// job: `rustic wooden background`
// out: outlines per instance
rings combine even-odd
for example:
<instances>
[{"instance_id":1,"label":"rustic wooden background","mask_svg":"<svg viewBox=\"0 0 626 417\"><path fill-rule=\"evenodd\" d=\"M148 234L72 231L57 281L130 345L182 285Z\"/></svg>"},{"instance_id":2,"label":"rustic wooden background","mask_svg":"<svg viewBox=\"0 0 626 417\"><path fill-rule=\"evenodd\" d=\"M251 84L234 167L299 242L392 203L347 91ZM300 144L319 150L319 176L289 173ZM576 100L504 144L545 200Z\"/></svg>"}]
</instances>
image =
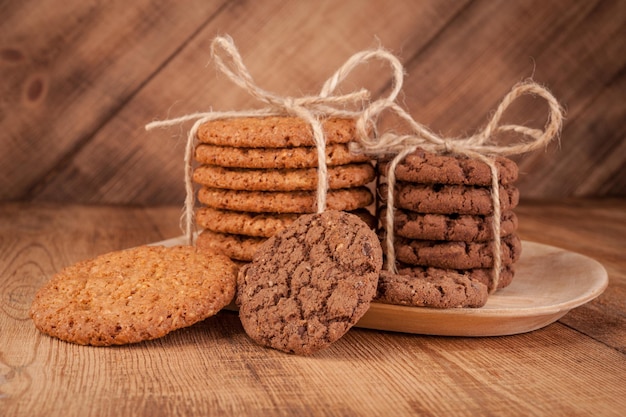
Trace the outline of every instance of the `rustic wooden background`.
<instances>
[{"instance_id":1,"label":"rustic wooden background","mask_svg":"<svg viewBox=\"0 0 626 417\"><path fill-rule=\"evenodd\" d=\"M407 73L402 101L416 119L442 134L456 136L471 133L485 124L491 111L515 83L530 77L549 88L568 110L560 143L555 142L547 149L518 158L522 173L518 184L524 198L626 196L626 73L626 1L571 0L473 1L466 0L294 1L258 1L190 0L182 2L65 0L61 1L0 1L0 201L65 202L136 205L183 204L182 165L185 133L189 125L149 132L144 131L146 122L198 111L244 109L260 105L221 75L209 63L209 44L217 34L231 34L257 83L269 91L292 96L316 92L328 76L355 52L381 45L395 53L405 64ZM506 120L542 127L547 110L542 101L529 99L515 104ZM373 64L354 75L345 87L363 86L380 95L389 85L388 69Z\"/></svg>"}]
</instances>

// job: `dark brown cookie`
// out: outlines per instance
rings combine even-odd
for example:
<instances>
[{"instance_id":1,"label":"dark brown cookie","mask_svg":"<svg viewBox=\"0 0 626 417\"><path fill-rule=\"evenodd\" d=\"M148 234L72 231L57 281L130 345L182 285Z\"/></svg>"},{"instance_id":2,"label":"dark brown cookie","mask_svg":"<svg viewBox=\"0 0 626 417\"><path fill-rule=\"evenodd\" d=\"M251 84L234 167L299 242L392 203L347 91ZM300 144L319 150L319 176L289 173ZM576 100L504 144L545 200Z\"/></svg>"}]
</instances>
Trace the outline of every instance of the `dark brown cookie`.
<instances>
[{"instance_id":1,"label":"dark brown cookie","mask_svg":"<svg viewBox=\"0 0 626 417\"><path fill-rule=\"evenodd\" d=\"M397 260L412 265L418 265L452 269L490 268L494 264L492 241L476 242L412 240L396 236L395 250ZM521 254L521 241L516 234L501 238L501 259L503 265L509 265L517 261Z\"/></svg>"},{"instance_id":2,"label":"dark brown cookie","mask_svg":"<svg viewBox=\"0 0 626 417\"><path fill-rule=\"evenodd\" d=\"M419 213L397 208L394 211L394 230L396 235L411 239L430 240L463 241L485 241L493 238L493 231L492 226L493 216L475 215L442 214ZM510 235L516 231L518 226L517 216L510 210L502 213L500 227L502 236ZM386 209L381 211L381 219L385 219Z\"/></svg>"},{"instance_id":3,"label":"dark brown cookie","mask_svg":"<svg viewBox=\"0 0 626 417\"><path fill-rule=\"evenodd\" d=\"M491 193L489 187L482 187L455 185L434 185L416 184L405 182L396 182L395 189L395 206L403 209L423 213L450 214L489 215L493 213L493 207ZM519 191L515 186L509 185L500 186L500 203L502 212L515 208L519 202ZM383 183L380 187L380 196L385 200L387 193L387 185Z\"/></svg>"},{"instance_id":4,"label":"dark brown cookie","mask_svg":"<svg viewBox=\"0 0 626 417\"><path fill-rule=\"evenodd\" d=\"M480 268L460 270L452 269L447 269L419 266L412 266L400 264L398 268L398 274L403 275L412 276L414 275L421 276L427 272L425 271L432 271L439 270L438 274L454 273L461 274L470 279L481 283L487 286L489 291L492 288L493 272L491 268ZM514 264L502 266L498 279L498 289L504 288L510 285L513 280L515 272Z\"/></svg>"},{"instance_id":5,"label":"dark brown cookie","mask_svg":"<svg viewBox=\"0 0 626 417\"><path fill-rule=\"evenodd\" d=\"M213 120L200 125L197 134L199 142L222 146L256 148L314 147L315 143L311 126L303 119L295 117L268 116L270 117L248 117ZM326 143L346 143L355 140L355 123L353 119L330 118L322 120L322 128L324 132Z\"/></svg>"},{"instance_id":6,"label":"dark brown cookie","mask_svg":"<svg viewBox=\"0 0 626 417\"><path fill-rule=\"evenodd\" d=\"M225 256L204 253L190 246L181 246L169 248L157 246L142 246L131 249L113 252L69 266L58 273L38 291L32 304L30 314L36 327L42 332L66 341L86 345L106 346L140 342L161 337L174 330L191 325L215 314L234 299L237 270L236 265Z\"/></svg>"},{"instance_id":7,"label":"dark brown cookie","mask_svg":"<svg viewBox=\"0 0 626 417\"><path fill-rule=\"evenodd\" d=\"M440 184L473 185L487 186L491 185L491 171L488 165L481 161L462 156L444 155L427 152L422 149L418 149L408 156L396 166L395 174L397 180L429 184ZM518 177L518 168L516 162L504 157L497 157L495 161L498 172L498 179L501 184L512 184ZM388 163L381 163L378 171L383 175L387 175Z\"/></svg>"},{"instance_id":8,"label":"dark brown cookie","mask_svg":"<svg viewBox=\"0 0 626 417\"><path fill-rule=\"evenodd\" d=\"M297 221L268 240L256 254L252 262L240 269L238 277L237 300L241 320L247 334L259 344L286 352L308 355L326 347L340 338L356 323L369 308L370 302L375 296L378 278L382 264L382 250L376 234L356 216L344 212L329 211L319 214L303 215Z\"/></svg>"},{"instance_id":9,"label":"dark brown cookie","mask_svg":"<svg viewBox=\"0 0 626 417\"><path fill-rule=\"evenodd\" d=\"M421 271L413 271L409 274L399 271L398 275L385 271L381 271L375 301L390 304L420 307L445 308L472 307L482 307L486 302L488 298L487 286L482 283L473 280L464 274L453 271L433 268L427 268Z\"/></svg>"}]
</instances>

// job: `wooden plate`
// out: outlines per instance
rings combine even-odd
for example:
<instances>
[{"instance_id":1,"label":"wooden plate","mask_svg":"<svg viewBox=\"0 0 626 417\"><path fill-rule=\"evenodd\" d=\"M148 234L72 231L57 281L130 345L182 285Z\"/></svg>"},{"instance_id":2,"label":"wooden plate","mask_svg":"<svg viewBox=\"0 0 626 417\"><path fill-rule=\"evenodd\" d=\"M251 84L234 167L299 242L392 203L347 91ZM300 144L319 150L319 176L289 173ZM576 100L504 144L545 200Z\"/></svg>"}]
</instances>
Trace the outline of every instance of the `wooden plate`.
<instances>
[{"instance_id":1,"label":"wooden plate","mask_svg":"<svg viewBox=\"0 0 626 417\"><path fill-rule=\"evenodd\" d=\"M528 241L522 241L522 255L516 266L516 272L513 282L506 288L490 296L486 305L481 308L435 309L431 308L399 306L379 303L373 303L368 311L357 324L357 327L381 330L431 335L452 336L496 336L517 334L536 330L554 322L571 310L593 299L602 293L608 284L608 274L600 263L586 256L555 247ZM179 237L152 244L169 246L186 243L184 237Z\"/></svg>"}]
</instances>

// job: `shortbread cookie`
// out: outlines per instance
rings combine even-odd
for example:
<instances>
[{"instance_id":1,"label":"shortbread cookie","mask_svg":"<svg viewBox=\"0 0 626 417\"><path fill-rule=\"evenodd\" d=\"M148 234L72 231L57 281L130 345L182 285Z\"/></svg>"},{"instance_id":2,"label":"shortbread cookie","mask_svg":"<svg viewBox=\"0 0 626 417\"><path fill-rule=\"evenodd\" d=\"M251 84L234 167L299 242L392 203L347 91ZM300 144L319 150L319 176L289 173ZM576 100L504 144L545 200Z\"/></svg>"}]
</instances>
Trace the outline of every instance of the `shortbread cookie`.
<instances>
[{"instance_id":1,"label":"shortbread cookie","mask_svg":"<svg viewBox=\"0 0 626 417\"><path fill-rule=\"evenodd\" d=\"M257 253L251 263L242 267L238 274L237 299L241 321L246 332L257 343L286 352L307 355L325 348L343 336L366 312L375 294L382 261L382 249L374 232L356 216L344 212L328 211L324 213L302 216L294 223L268 240Z\"/></svg>"},{"instance_id":2,"label":"shortbread cookie","mask_svg":"<svg viewBox=\"0 0 626 417\"><path fill-rule=\"evenodd\" d=\"M437 308L482 307L488 299L488 290L485 284L473 280L464 274L452 271L433 268L427 268L420 272L415 271L409 275L401 272L395 274L383 270L380 275L375 301L383 303L408 306Z\"/></svg>"},{"instance_id":3,"label":"shortbread cookie","mask_svg":"<svg viewBox=\"0 0 626 417\"><path fill-rule=\"evenodd\" d=\"M297 191L316 190L318 186L318 168L294 169L264 169L228 168L211 165L202 165L194 170L193 179L196 183L214 188L248 191ZM373 181L375 177L375 171L371 164L363 163L328 167L328 188L337 189L355 187L365 185Z\"/></svg>"},{"instance_id":4,"label":"shortbread cookie","mask_svg":"<svg viewBox=\"0 0 626 417\"><path fill-rule=\"evenodd\" d=\"M492 226L493 216L419 213L397 208L394 212L394 230L396 235L411 239L430 240L463 241L484 241L493 239L493 231ZM501 237L514 233L518 226L518 219L514 212L510 210L502 213L500 225ZM382 210L380 219L385 219L386 210Z\"/></svg>"},{"instance_id":5,"label":"shortbread cookie","mask_svg":"<svg viewBox=\"0 0 626 417\"><path fill-rule=\"evenodd\" d=\"M237 191L204 187L199 190L198 197L200 202L212 208L259 213L312 213L316 211L317 192L313 191L274 192L264 191ZM372 193L366 186L336 190L329 190L327 194L327 208L333 210L343 210L348 211L369 206L373 201Z\"/></svg>"},{"instance_id":6,"label":"shortbread cookie","mask_svg":"<svg viewBox=\"0 0 626 417\"><path fill-rule=\"evenodd\" d=\"M197 224L204 229L222 233L235 234L258 237L270 237L294 222L300 215L296 213L286 213L282 214L274 213L255 213L215 209L208 207L202 207L197 210L196 215ZM372 228L376 228L377 219L365 209L360 209L351 212L359 217Z\"/></svg>"},{"instance_id":7,"label":"shortbread cookie","mask_svg":"<svg viewBox=\"0 0 626 417\"><path fill-rule=\"evenodd\" d=\"M491 291L493 278L493 272L492 268L480 268L460 270L452 269L446 269L421 266L409 266L405 264L400 264L398 268L398 275L417 276L422 276L430 270L430 273L443 274L453 273L460 274L472 280L483 284L487 286L489 291ZM515 272L514 264L502 265L498 280L498 289L504 288L510 285L513 280Z\"/></svg>"},{"instance_id":8,"label":"shortbread cookie","mask_svg":"<svg viewBox=\"0 0 626 417\"><path fill-rule=\"evenodd\" d=\"M451 214L488 215L493 214L493 204L490 189L486 187L479 187L455 185L434 185L416 184L404 182L395 182L395 206L404 209L422 213ZM499 187L500 197L500 204L502 212L515 208L519 202L519 191L515 186L507 185ZM387 193L387 185L383 184L380 188L380 195L384 199Z\"/></svg>"},{"instance_id":9,"label":"shortbread cookie","mask_svg":"<svg viewBox=\"0 0 626 417\"><path fill-rule=\"evenodd\" d=\"M315 147L315 142L310 124L298 117L290 117L270 116L268 117L250 117L223 119L209 121L201 125L198 130L197 135L199 142L223 146L255 148ZM322 128L324 132L326 143L346 143L355 140L355 123L353 119L331 118L322 120Z\"/></svg>"},{"instance_id":10,"label":"shortbread cookie","mask_svg":"<svg viewBox=\"0 0 626 417\"><path fill-rule=\"evenodd\" d=\"M195 158L199 163L236 168L275 169L292 169L313 168L318 166L318 156L316 147L261 148L247 148L212 145L200 143L195 150ZM347 144L327 144L325 148L326 154L326 166L333 166L366 162L370 160L369 155L352 153Z\"/></svg>"},{"instance_id":11,"label":"shortbread cookie","mask_svg":"<svg viewBox=\"0 0 626 417\"><path fill-rule=\"evenodd\" d=\"M247 262L251 260L256 252L268 238L246 236L237 234L232 234L215 232L208 230L204 230L198 236L196 240L196 246L203 251L218 253L229 257L234 260L243 261Z\"/></svg>"},{"instance_id":12,"label":"shortbread cookie","mask_svg":"<svg viewBox=\"0 0 626 417\"><path fill-rule=\"evenodd\" d=\"M402 181L430 184L446 184L490 186L492 181L491 171L488 165L482 161L461 156L445 155L427 152L422 149L418 149L397 164L395 172L396 179ZM518 178L518 168L516 162L504 157L496 157L495 162L498 172L498 180L500 184L511 184ZM379 164L379 172L383 175L387 175L388 163Z\"/></svg>"},{"instance_id":13,"label":"shortbread cookie","mask_svg":"<svg viewBox=\"0 0 626 417\"><path fill-rule=\"evenodd\" d=\"M490 268L494 263L492 242L461 242L455 241L451 242L441 241L415 240L406 239L398 236L394 245L397 260L412 265L418 265L452 269ZM501 260L503 265L509 265L519 260L521 253L521 241L516 234L501 238Z\"/></svg>"},{"instance_id":14,"label":"shortbread cookie","mask_svg":"<svg viewBox=\"0 0 626 417\"><path fill-rule=\"evenodd\" d=\"M77 263L60 271L38 291L32 304L30 314L36 327L42 332L66 341L84 345L106 346L133 343L161 337L176 329L189 326L214 314L233 300L235 291L237 268L227 257L219 255L207 255L190 246L166 247L141 246L136 248L108 253L95 258Z\"/></svg>"}]
</instances>

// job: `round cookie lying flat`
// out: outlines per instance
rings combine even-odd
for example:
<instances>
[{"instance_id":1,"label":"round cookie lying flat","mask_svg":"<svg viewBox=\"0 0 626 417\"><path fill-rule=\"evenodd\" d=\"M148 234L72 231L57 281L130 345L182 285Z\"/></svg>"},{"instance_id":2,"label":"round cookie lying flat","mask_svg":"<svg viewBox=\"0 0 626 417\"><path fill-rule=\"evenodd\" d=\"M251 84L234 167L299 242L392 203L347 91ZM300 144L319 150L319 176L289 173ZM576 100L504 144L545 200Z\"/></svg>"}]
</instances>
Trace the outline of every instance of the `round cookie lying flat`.
<instances>
[{"instance_id":1,"label":"round cookie lying flat","mask_svg":"<svg viewBox=\"0 0 626 417\"><path fill-rule=\"evenodd\" d=\"M441 274L454 273L461 274L473 281L476 281L486 286L490 292L492 288L493 272L492 268L478 268L461 270L451 269L446 269L422 266L414 266L398 264L398 275L414 276L418 277L434 273ZM501 289L506 287L512 283L515 273L515 269L514 264L502 265L498 280L498 284L497 289Z\"/></svg>"},{"instance_id":2,"label":"round cookie lying flat","mask_svg":"<svg viewBox=\"0 0 626 417\"><path fill-rule=\"evenodd\" d=\"M251 117L224 119L209 121L201 125L198 130L197 134L198 142L224 146L255 148L315 147L315 143L311 126L303 119L295 117L268 116L270 117ZM355 140L355 123L354 119L332 118L322 120L322 130L324 131L326 143L346 143Z\"/></svg>"},{"instance_id":3,"label":"round cookie lying flat","mask_svg":"<svg viewBox=\"0 0 626 417\"><path fill-rule=\"evenodd\" d=\"M169 248L157 246L142 246L126 250L113 252L69 266L58 273L38 291L31 306L30 315L36 327L44 333L62 340L83 345L106 346L134 343L161 337L176 329L189 326L215 314L234 299L237 269L234 263L224 256L205 254L190 246L181 246Z\"/></svg>"},{"instance_id":4,"label":"round cookie lying flat","mask_svg":"<svg viewBox=\"0 0 626 417\"><path fill-rule=\"evenodd\" d=\"M382 271L379 280L377 294L375 301L389 304L437 308L482 307L488 299L487 285L471 279L466 275L455 271L432 268L426 268L421 271L412 271L408 273L400 271L397 275L386 271Z\"/></svg>"},{"instance_id":5,"label":"round cookie lying flat","mask_svg":"<svg viewBox=\"0 0 626 417\"><path fill-rule=\"evenodd\" d=\"M489 215L493 213L493 207L491 193L489 187L480 187L456 185L434 185L416 184L405 182L397 182L395 186L395 206L403 209L423 213L450 214ZM519 191L515 186L502 184L499 188L501 211L506 211L515 208L519 202ZM380 186L380 196L386 199L387 191L387 183Z\"/></svg>"},{"instance_id":6,"label":"round cookie lying flat","mask_svg":"<svg viewBox=\"0 0 626 417\"><path fill-rule=\"evenodd\" d=\"M301 191L281 192L232 190L203 187L198 191L198 200L207 206L218 209L259 213L315 213L316 200L317 196L315 191ZM365 207L373 203L373 195L367 187L357 187L348 189L330 190L327 194L327 209L350 211Z\"/></svg>"},{"instance_id":7,"label":"round cookie lying flat","mask_svg":"<svg viewBox=\"0 0 626 417\"><path fill-rule=\"evenodd\" d=\"M195 159L200 163L226 167L241 168L272 169L292 169L313 168L318 166L317 148L312 147L264 148L247 148L212 145L201 143L195 148ZM326 152L326 166L335 166L356 163L368 162L371 158L365 154L351 153L347 144L327 144L325 148Z\"/></svg>"},{"instance_id":8,"label":"round cookie lying flat","mask_svg":"<svg viewBox=\"0 0 626 417\"><path fill-rule=\"evenodd\" d=\"M291 191L316 190L318 185L318 168L294 169L263 169L229 168L212 165L202 165L194 170L193 179L196 183L215 188L247 191ZM337 189L361 186L373 181L375 177L375 169L368 163L361 164L351 164L332 167L328 167L328 183L329 189Z\"/></svg>"},{"instance_id":9,"label":"round cookie lying flat","mask_svg":"<svg viewBox=\"0 0 626 417\"><path fill-rule=\"evenodd\" d=\"M414 152L410 154L396 166L395 174L397 180L412 182L432 184L449 184L491 186L491 171L488 165L481 161L461 156L446 155L431 153L419 148ZM518 178L518 165L513 161L504 157L496 157L495 162L498 171L498 179L500 184L511 184ZM383 175L387 175L388 164L384 163L379 165L379 172Z\"/></svg>"},{"instance_id":10,"label":"round cookie lying flat","mask_svg":"<svg viewBox=\"0 0 626 417\"><path fill-rule=\"evenodd\" d=\"M196 245L200 250L222 254L234 260L241 261L250 261L256 252L267 239L262 237L254 237L237 234L215 232L208 230L204 230L197 236Z\"/></svg>"},{"instance_id":11,"label":"round cookie lying flat","mask_svg":"<svg viewBox=\"0 0 626 417\"><path fill-rule=\"evenodd\" d=\"M382 264L382 250L376 234L356 216L339 211L329 211L319 214L304 215L291 225L268 240L255 255L253 261L240 269L237 284L237 302L242 323L247 334L259 344L286 352L307 355L325 348L343 336L366 312L376 292L378 278Z\"/></svg>"}]
</instances>

